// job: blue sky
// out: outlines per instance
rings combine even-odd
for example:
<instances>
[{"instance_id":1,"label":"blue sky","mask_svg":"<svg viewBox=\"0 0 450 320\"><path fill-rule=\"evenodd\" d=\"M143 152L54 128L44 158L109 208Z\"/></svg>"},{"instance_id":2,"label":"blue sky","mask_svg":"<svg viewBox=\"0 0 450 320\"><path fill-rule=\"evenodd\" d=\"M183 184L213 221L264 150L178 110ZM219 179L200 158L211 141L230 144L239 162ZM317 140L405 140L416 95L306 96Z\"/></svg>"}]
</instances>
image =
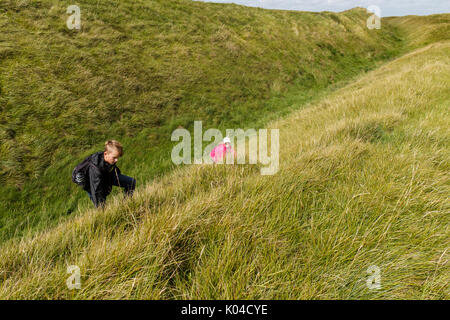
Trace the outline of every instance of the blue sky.
<instances>
[{"instance_id":1,"label":"blue sky","mask_svg":"<svg viewBox=\"0 0 450 320\"><path fill-rule=\"evenodd\" d=\"M425 15L437 13L450 13L450 0L363 0L359 1L355 0L201 0L199 1L225 3L233 3L251 6L255 6L264 8L309 11L333 11L337 12L356 7L362 7L367 8L372 5L378 6L381 10L381 17L392 16L415 15Z\"/></svg>"}]
</instances>

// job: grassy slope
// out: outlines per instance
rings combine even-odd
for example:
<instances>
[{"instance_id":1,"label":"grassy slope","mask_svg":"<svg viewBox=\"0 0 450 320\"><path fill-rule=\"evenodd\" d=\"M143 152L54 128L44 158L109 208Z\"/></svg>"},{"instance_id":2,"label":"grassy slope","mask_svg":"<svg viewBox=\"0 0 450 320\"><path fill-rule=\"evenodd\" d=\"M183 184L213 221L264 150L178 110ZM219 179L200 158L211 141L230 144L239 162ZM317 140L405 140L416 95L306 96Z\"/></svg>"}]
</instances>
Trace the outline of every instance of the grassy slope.
<instances>
[{"instance_id":1,"label":"grassy slope","mask_svg":"<svg viewBox=\"0 0 450 320\"><path fill-rule=\"evenodd\" d=\"M70 182L71 169L85 156L100 149L104 140L114 138L124 142L126 153L120 165L123 172L136 178L141 183L172 169L170 158L170 132L179 125L190 128L194 120L203 120L205 127L233 128L240 127L257 127L318 96L323 90L376 66L378 62L396 55L402 42L397 36L397 28L387 25L380 30L369 31L365 26L367 16L364 10L353 10L338 14L277 11L179 0L146 0L78 1L82 15L82 31L70 31L65 27L66 9L71 1L41 0L1 0L0 5L0 207L0 241L53 225L81 206L81 211L90 204L87 196Z\"/></svg>"},{"instance_id":2,"label":"grassy slope","mask_svg":"<svg viewBox=\"0 0 450 320\"><path fill-rule=\"evenodd\" d=\"M450 14L433 14L435 15L423 16L390 17L382 20L398 28L403 31L403 35L408 41L408 46L410 49L419 48L429 44L450 38Z\"/></svg>"},{"instance_id":3,"label":"grassy slope","mask_svg":"<svg viewBox=\"0 0 450 320\"><path fill-rule=\"evenodd\" d=\"M11 242L0 250L0 297L5 298L300 298L399 298L437 299L448 298L449 192L450 125L449 120L450 40L442 40L412 52L372 72L316 103L268 126L281 129L280 171L275 176L261 176L257 166L193 166L178 169L173 173L140 189L133 200L125 202L116 196L103 213L91 210L35 237ZM66 267L71 264L80 265L82 273L82 290L70 291L65 287ZM366 288L367 268L372 265L380 266L382 289L370 291Z\"/></svg>"}]
</instances>

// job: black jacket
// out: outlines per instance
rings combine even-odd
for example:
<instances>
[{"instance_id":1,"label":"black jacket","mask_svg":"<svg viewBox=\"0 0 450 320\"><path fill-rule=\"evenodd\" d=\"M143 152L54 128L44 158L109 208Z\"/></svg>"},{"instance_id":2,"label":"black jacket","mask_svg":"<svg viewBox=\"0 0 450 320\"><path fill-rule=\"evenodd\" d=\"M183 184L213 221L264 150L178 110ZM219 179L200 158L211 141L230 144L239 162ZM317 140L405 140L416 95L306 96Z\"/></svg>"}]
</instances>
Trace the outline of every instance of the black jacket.
<instances>
[{"instance_id":1,"label":"black jacket","mask_svg":"<svg viewBox=\"0 0 450 320\"><path fill-rule=\"evenodd\" d=\"M90 163L88 173L89 180L87 186L88 190L91 194L93 199L94 205L97 207L105 202L106 198L112 190L113 180L116 174L119 175L121 170L115 165L108 164L104 159L104 151L99 152L95 153L90 156Z\"/></svg>"}]
</instances>

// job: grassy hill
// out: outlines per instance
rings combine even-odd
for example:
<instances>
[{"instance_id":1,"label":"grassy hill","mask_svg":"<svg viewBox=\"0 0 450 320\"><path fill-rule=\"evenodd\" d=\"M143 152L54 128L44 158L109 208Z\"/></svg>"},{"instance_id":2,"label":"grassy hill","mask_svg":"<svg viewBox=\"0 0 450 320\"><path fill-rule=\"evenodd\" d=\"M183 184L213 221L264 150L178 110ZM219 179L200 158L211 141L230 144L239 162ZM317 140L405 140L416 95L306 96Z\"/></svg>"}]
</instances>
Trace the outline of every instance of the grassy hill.
<instances>
[{"instance_id":1,"label":"grassy hill","mask_svg":"<svg viewBox=\"0 0 450 320\"><path fill-rule=\"evenodd\" d=\"M339 87L362 72L372 69L395 56L405 48L400 29L393 24L385 24L381 30L367 30L366 25L367 13L362 8L339 13L324 12L320 13L278 11L244 7L231 4L202 3L184 0L122 0L104 1L82 0L77 2L81 9L81 30L68 30L66 26L68 1L44 0L1 0L0 5L0 197L0 241L48 228L91 205L87 196L69 180L74 166L90 153L100 150L105 139L117 139L125 145L125 155L119 164L123 172L136 178L141 185L154 178L172 170L170 133L179 126L191 129L194 120L202 120L205 128L259 127Z\"/></svg>"},{"instance_id":2,"label":"grassy hill","mask_svg":"<svg viewBox=\"0 0 450 320\"><path fill-rule=\"evenodd\" d=\"M405 45L418 48L358 78L351 83L305 106L304 94L286 94L285 100L299 109L280 120L269 122L266 127L280 129L280 171L274 176L261 176L258 166L190 166L179 168L139 189L132 200L113 197L104 211L89 209L37 234L5 242L0 251L0 298L41 298L96 299L106 298L185 299L300 299L448 299L449 191L450 125L449 121L450 87L450 42L446 34L439 39L422 38L422 48L413 36L415 24L405 24L397 31L404 36ZM69 291L66 286L67 265L79 265L82 275L82 290ZM379 267L381 274L381 290L369 290L366 285L370 265ZM442 27L446 27L449 15L441 15ZM391 24L398 28L402 19L398 19ZM254 10L265 14L288 14ZM280 96L277 105L284 105Z\"/></svg>"},{"instance_id":3,"label":"grassy hill","mask_svg":"<svg viewBox=\"0 0 450 320\"><path fill-rule=\"evenodd\" d=\"M396 27L400 30L402 30L402 37L407 40L409 50L419 48L432 43L450 39L450 14L433 14L435 15L423 16L390 17L383 19L383 21Z\"/></svg>"}]
</instances>

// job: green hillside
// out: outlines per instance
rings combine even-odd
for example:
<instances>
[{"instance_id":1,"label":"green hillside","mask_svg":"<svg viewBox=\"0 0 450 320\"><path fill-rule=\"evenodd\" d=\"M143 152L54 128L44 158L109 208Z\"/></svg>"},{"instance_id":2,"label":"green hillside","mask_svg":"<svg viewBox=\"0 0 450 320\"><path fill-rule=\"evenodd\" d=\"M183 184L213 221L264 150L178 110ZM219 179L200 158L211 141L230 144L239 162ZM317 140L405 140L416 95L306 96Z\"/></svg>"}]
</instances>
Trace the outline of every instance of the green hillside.
<instances>
[{"instance_id":1,"label":"green hillside","mask_svg":"<svg viewBox=\"0 0 450 320\"><path fill-rule=\"evenodd\" d=\"M408 41L408 48L412 49L419 48L432 43L450 39L450 14L433 14L435 15L423 16L390 17L383 19L383 21L396 27L402 31L402 37Z\"/></svg>"},{"instance_id":2,"label":"green hillside","mask_svg":"<svg viewBox=\"0 0 450 320\"><path fill-rule=\"evenodd\" d=\"M448 299L449 267L449 195L450 121L449 113L450 95L450 40L436 42L411 52L373 71L322 99L267 126L280 129L280 171L274 176L261 176L257 166L186 166L141 188L132 200L124 201L117 196L108 205L105 211L89 210L33 237L11 241L0 249L0 298L79 299L406 299ZM66 287L67 265L78 265L81 271L81 289L71 291ZM369 290L367 268L377 266L381 275L381 288Z\"/></svg>"},{"instance_id":3,"label":"green hillside","mask_svg":"<svg viewBox=\"0 0 450 320\"><path fill-rule=\"evenodd\" d=\"M191 129L194 120L202 120L205 127L231 128L259 127L334 90L359 74L367 71L396 56L406 48L402 31L396 24L387 23L379 30L368 30L366 26L367 12L362 8L339 13L291 12L179 0L120 0L106 1L82 0L77 2L81 9L81 30L68 30L66 10L71 1L43 0L1 0L0 6L0 168L0 241L45 229L75 214L81 214L90 203L86 195L70 182L72 168L87 155L100 149L105 139L117 139L125 145L125 154L119 165L123 172L137 178L139 186L172 170L170 133L179 126Z\"/></svg>"},{"instance_id":4,"label":"green hillside","mask_svg":"<svg viewBox=\"0 0 450 320\"><path fill-rule=\"evenodd\" d=\"M83 29L72 32L65 27L67 1L19 1L1 0L0 5L0 203L0 299L449 299L450 179L450 14L383 18L381 30L367 30L365 9L355 9L337 14L281 11L188 1L80 1ZM176 167L170 162L171 132L181 126L192 130L193 120L202 120L205 128L277 128L280 133L280 169L275 175L260 175L261 165L197 165ZM132 199L125 199L116 191L109 197L105 210L94 209L88 198L69 181L72 168L87 154L99 150L107 138L119 139L125 146L125 155L119 165L124 173L137 177L139 186ZM81 272L81 290L69 290L66 284L68 266L77 265ZM380 289L370 289L367 285L369 267L380 270Z\"/></svg>"}]
</instances>

